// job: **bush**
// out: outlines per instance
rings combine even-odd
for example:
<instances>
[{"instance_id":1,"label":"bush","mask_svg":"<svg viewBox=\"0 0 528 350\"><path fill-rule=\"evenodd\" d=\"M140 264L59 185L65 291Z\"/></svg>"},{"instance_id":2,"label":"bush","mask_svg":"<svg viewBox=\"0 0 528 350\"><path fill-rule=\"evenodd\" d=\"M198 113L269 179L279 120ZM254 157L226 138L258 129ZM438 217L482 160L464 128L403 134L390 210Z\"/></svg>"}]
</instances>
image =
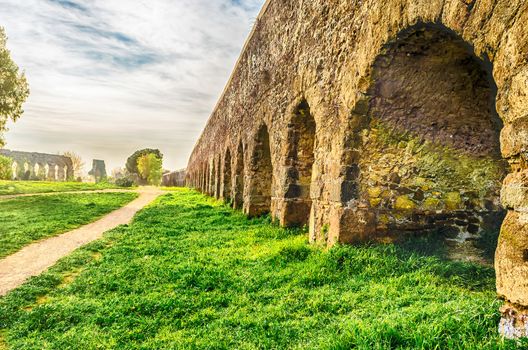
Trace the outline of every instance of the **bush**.
<instances>
[{"instance_id":1,"label":"bush","mask_svg":"<svg viewBox=\"0 0 528 350\"><path fill-rule=\"evenodd\" d=\"M140 178L146 180L149 185L154 185L158 186L160 184L162 176L162 159L151 153L152 154L146 154L138 158L137 162L137 166L139 173Z\"/></svg>"},{"instance_id":2,"label":"bush","mask_svg":"<svg viewBox=\"0 0 528 350\"><path fill-rule=\"evenodd\" d=\"M157 149L153 149L148 148L140 150L137 151L127 159L126 164L126 170L131 174L139 174L138 163L139 158L143 156L151 154L155 155L158 159L163 159L163 154ZM147 177L144 177L141 179L147 181Z\"/></svg>"},{"instance_id":3,"label":"bush","mask_svg":"<svg viewBox=\"0 0 528 350\"><path fill-rule=\"evenodd\" d=\"M132 187L134 184L134 180L128 177L123 177L115 180L115 184L120 187Z\"/></svg>"},{"instance_id":4,"label":"bush","mask_svg":"<svg viewBox=\"0 0 528 350\"><path fill-rule=\"evenodd\" d=\"M12 167L13 162L11 158L3 156L0 155L0 180L10 180L13 178Z\"/></svg>"}]
</instances>

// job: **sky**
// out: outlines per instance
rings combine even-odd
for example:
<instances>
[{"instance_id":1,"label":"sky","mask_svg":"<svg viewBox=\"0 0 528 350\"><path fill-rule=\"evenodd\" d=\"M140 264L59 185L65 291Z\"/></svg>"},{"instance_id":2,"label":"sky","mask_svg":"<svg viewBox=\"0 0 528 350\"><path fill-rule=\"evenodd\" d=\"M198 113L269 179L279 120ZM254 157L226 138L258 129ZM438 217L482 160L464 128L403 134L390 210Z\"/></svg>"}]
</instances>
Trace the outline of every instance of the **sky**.
<instances>
[{"instance_id":1,"label":"sky","mask_svg":"<svg viewBox=\"0 0 528 350\"><path fill-rule=\"evenodd\" d=\"M193 147L206 123L230 76L245 41L265 0L0 0L0 25L6 29L8 44L13 59L25 73L30 86L30 96L24 106L25 113L17 122L8 124L9 130L5 135L8 149L56 154L71 150L81 155L86 164L85 171L90 170L92 159L104 159L108 170L124 165L126 158L139 148L159 148L164 155L164 167L173 170L185 167Z\"/></svg>"}]
</instances>

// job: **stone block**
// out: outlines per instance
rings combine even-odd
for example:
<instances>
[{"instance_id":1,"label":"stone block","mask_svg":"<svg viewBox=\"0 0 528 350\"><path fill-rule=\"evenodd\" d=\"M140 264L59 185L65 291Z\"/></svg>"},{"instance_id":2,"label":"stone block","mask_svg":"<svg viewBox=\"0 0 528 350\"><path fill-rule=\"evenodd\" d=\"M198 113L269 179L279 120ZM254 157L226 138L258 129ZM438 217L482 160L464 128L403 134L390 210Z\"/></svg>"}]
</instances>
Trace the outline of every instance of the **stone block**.
<instances>
[{"instance_id":1,"label":"stone block","mask_svg":"<svg viewBox=\"0 0 528 350\"><path fill-rule=\"evenodd\" d=\"M523 153L528 152L528 117L520 118L515 120L510 123L505 125L501 132L501 150L504 157L508 158L517 156Z\"/></svg>"},{"instance_id":2,"label":"stone block","mask_svg":"<svg viewBox=\"0 0 528 350\"><path fill-rule=\"evenodd\" d=\"M495 258L495 263L497 278L497 291L499 295L509 302L522 305L528 305L528 214L511 211L507 215L502 226Z\"/></svg>"},{"instance_id":3,"label":"stone block","mask_svg":"<svg viewBox=\"0 0 528 350\"><path fill-rule=\"evenodd\" d=\"M523 212L528 212L528 170L521 171L509 174L505 179L501 191L501 202L504 207L508 209L512 209Z\"/></svg>"}]
</instances>

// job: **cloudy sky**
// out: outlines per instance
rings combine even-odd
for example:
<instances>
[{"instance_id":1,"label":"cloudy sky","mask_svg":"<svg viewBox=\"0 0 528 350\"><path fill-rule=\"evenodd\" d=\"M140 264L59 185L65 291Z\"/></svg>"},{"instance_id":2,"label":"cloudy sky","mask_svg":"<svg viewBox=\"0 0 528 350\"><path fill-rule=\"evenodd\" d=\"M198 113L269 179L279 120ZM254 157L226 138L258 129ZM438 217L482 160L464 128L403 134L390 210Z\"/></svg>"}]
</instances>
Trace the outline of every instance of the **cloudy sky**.
<instances>
[{"instance_id":1,"label":"cloudy sky","mask_svg":"<svg viewBox=\"0 0 528 350\"><path fill-rule=\"evenodd\" d=\"M30 85L31 94L25 106L25 114L18 122L9 124L10 130L6 135L8 149L55 153L69 150L79 153L87 164L85 171L89 170L93 157L106 160L108 170L124 164L126 157L137 149L146 147L160 148L165 157L164 167L174 169L184 167L195 143L225 85L264 0L0 0L0 25L5 28L8 36L8 46L16 63L25 71Z\"/></svg>"}]
</instances>

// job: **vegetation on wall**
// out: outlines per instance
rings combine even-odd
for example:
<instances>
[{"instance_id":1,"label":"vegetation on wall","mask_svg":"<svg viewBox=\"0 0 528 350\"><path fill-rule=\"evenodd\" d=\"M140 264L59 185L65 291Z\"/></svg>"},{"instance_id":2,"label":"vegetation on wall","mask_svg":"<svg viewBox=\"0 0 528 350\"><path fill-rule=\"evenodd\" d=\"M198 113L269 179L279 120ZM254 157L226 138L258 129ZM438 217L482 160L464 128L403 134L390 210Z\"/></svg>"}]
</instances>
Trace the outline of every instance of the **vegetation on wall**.
<instances>
[{"instance_id":1,"label":"vegetation on wall","mask_svg":"<svg viewBox=\"0 0 528 350\"><path fill-rule=\"evenodd\" d=\"M395 166L398 164L401 170L405 168L413 169L417 172L408 178L416 183L412 185L424 186L447 193L454 188L459 189L466 189L479 192L479 197L483 197L500 189L501 182L505 174L505 165L500 160L487 156L476 157L448 147L432 143L410 134L401 132L388 127L381 122L374 120L368 133L367 139L369 144L365 149L369 155L363 158L373 163L384 157L390 157ZM405 176L402 176L402 181L405 181Z\"/></svg>"},{"instance_id":2,"label":"vegetation on wall","mask_svg":"<svg viewBox=\"0 0 528 350\"><path fill-rule=\"evenodd\" d=\"M29 95L29 88L24 74L19 72L18 67L11 58L10 52L7 48L7 37L3 28L0 27L0 147L4 146L4 141L2 133L6 131L6 125L8 120L16 121L23 113L22 105Z\"/></svg>"}]
</instances>

